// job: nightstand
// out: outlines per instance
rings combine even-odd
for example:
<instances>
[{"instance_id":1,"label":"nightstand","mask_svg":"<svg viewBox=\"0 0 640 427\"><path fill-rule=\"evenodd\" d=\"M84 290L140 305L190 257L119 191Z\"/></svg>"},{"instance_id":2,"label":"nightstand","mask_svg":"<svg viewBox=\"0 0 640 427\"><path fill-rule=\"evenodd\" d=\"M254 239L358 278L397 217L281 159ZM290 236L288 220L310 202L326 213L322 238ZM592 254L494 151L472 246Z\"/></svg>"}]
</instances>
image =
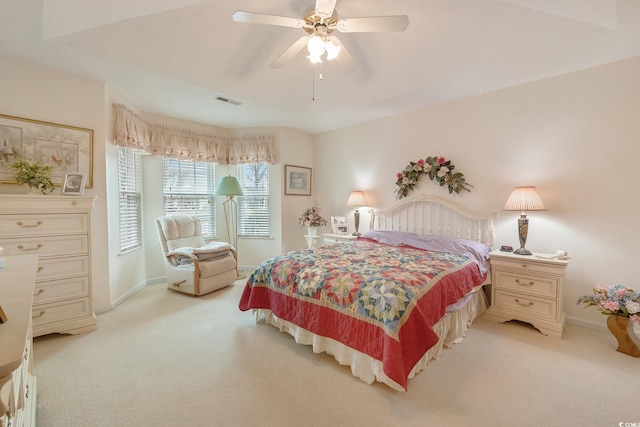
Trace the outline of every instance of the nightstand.
<instances>
[{"instance_id":1,"label":"nightstand","mask_svg":"<svg viewBox=\"0 0 640 427\"><path fill-rule=\"evenodd\" d=\"M517 320L529 323L545 335L561 338L565 324L565 314L562 299L563 286L566 268L570 261L554 258L553 254L534 253L528 256L495 250L490 253L492 285L491 294L491 305L484 314L501 322L512 320Z\"/></svg>"},{"instance_id":2,"label":"nightstand","mask_svg":"<svg viewBox=\"0 0 640 427\"><path fill-rule=\"evenodd\" d=\"M344 235L336 234L323 234L323 245L327 245L345 241L350 241L355 240L359 237L357 236L350 235L348 234Z\"/></svg>"}]
</instances>

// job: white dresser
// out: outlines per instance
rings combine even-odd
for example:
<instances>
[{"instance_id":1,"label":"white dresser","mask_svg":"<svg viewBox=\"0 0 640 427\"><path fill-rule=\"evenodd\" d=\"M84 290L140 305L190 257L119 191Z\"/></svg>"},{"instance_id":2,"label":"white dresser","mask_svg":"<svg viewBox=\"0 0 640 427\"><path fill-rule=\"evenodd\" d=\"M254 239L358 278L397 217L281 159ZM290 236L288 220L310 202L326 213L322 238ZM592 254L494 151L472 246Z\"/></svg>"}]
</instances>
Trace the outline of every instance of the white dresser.
<instances>
[{"instance_id":1,"label":"white dresser","mask_svg":"<svg viewBox=\"0 0 640 427\"><path fill-rule=\"evenodd\" d=\"M36 397L36 380L33 373L31 310L37 265L37 257L33 255L22 255L20 256L6 256L5 261L5 266L0 269L0 304L7 318L7 322L0 325L0 427L19 427L35 425Z\"/></svg>"},{"instance_id":2,"label":"white dresser","mask_svg":"<svg viewBox=\"0 0 640 427\"><path fill-rule=\"evenodd\" d=\"M96 330L96 321L92 307L90 259L90 216L95 197L87 197L52 195L0 195L0 243L6 255L34 254L38 256L38 263L33 303L33 335L38 336L51 333L67 333L76 334Z\"/></svg>"}]
</instances>

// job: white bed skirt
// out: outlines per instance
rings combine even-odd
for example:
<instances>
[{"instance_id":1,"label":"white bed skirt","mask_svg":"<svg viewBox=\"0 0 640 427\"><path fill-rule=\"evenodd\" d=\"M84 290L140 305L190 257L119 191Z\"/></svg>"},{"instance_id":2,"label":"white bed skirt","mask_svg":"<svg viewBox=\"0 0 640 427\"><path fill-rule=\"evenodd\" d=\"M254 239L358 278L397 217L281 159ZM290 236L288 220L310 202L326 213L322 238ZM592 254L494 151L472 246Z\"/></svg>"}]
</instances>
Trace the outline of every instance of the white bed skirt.
<instances>
[{"instance_id":1,"label":"white bed skirt","mask_svg":"<svg viewBox=\"0 0 640 427\"><path fill-rule=\"evenodd\" d=\"M333 356L340 364L350 366L352 374L368 384L372 384L375 381L381 382L398 391L406 391L400 385L385 375L381 361L375 359L368 355L353 349L333 339L313 334L306 330L276 316L269 309L254 309L253 311L256 315L256 322L263 322L268 323L293 336L298 344L311 345L315 353L325 352ZM408 375L408 379L412 378L418 373L425 369L430 361L438 358L444 347L450 347L454 344L461 342L474 319L485 311L487 306L484 292L480 290L469 295L468 301L461 308L447 314L434 325L434 330L440 340L424 354Z\"/></svg>"}]
</instances>

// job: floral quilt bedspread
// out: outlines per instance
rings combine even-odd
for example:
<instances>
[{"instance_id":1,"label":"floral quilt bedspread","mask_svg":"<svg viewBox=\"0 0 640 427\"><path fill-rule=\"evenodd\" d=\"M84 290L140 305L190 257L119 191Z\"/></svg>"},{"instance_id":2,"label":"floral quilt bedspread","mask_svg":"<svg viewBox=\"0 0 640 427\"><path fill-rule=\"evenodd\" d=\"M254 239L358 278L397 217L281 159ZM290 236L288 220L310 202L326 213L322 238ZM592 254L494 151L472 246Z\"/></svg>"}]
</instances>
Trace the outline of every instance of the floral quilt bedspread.
<instances>
[{"instance_id":1,"label":"floral quilt bedspread","mask_svg":"<svg viewBox=\"0 0 640 427\"><path fill-rule=\"evenodd\" d=\"M462 255L386 245L370 241L359 240L308 250L299 250L266 260L249 277L239 304L241 311L258 308L269 309L277 316L313 333L331 338L382 361L386 375L406 389L408 375L415 364L438 339L432 327L445 313L446 307L462 298L474 287L482 283L485 277L474 262Z\"/></svg>"}]
</instances>

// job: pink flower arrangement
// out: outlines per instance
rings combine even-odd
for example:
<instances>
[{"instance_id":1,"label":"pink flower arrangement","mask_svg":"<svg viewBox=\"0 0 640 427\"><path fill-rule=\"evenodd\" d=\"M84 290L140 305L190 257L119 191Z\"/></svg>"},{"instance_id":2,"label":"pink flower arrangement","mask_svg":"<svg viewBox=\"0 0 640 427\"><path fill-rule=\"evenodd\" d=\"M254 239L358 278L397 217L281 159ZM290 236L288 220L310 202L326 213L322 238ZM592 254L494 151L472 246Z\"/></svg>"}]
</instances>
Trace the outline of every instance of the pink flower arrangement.
<instances>
[{"instance_id":1,"label":"pink flower arrangement","mask_svg":"<svg viewBox=\"0 0 640 427\"><path fill-rule=\"evenodd\" d=\"M299 226L325 226L328 222L321 215L321 211L319 207L315 206L304 211L299 218Z\"/></svg>"},{"instance_id":2,"label":"pink flower arrangement","mask_svg":"<svg viewBox=\"0 0 640 427\"><path fill-rule=\"evenodd\" d=\"M597 286L594 290L594 295L585 295L578 298L577 304L582 304L586 307L595 306L602 314L613 315L630 318L635 324L640 324L640 293L636 292L621 285L618 284L607 287Z\"/></svg>"},{"instance_id":3,"label":"pink flower arrangement","mask_svg":"<svg viewBox=\"0 0 640 427\"><path fill-rule=\"evenodd\" d=\"M427 175L430 180L434 180L441 186L447 185L450 194L454 192L457 194L461 191L470 191L472 185L466 182L463 174L459 172L453 172L455 166L443 156L439 157L431 156L424 159L420 159L415 162L411 161L402 171L397 173L396 178L396 184L399 188L396 191L398 200L406 196L410 190L412 190L417 183L421 175Z\"/></svg>"}]
</instances>

